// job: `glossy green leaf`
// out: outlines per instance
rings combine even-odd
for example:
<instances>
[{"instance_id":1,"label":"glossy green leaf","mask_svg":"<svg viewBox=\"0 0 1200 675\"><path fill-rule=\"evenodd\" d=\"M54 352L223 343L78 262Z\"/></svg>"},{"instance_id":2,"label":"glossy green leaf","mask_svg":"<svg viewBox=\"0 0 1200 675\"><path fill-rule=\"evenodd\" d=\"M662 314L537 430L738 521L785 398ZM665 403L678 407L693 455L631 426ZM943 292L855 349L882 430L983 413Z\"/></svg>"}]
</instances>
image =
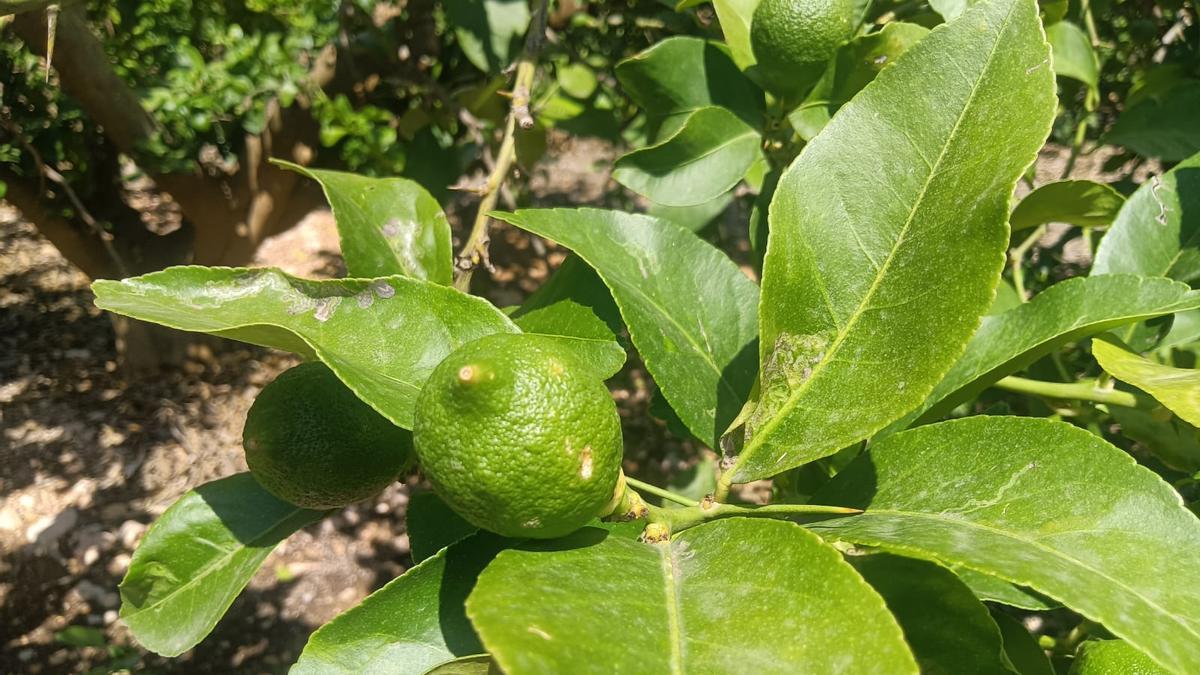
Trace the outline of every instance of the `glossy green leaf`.
<instances>
[{"instance_id":1,"label":"glossy green leaf","mask_svg":"<svg viewBox=\"0 0 1200 675\"><path fill-rule=\"evenodd\" d=\"M1087 35L1080 27L1068 21L1059 21L1046 27L1045 32L1052 49L1052 63L1055 73L1060 76L1072 78L1085 84L1094 91L1098 91L1099 83L1099 62L1097 56Z\"/></svg>"},{"instance_id":2,"label":"glossy green leaf","mask_svg":"<svg viewBox=\"0 0 1200 675\"><path fill-rule=\"evenodd\" d=\"M1159 158L1164 161L1178 161L1189 157L1200 151L1200 125L1195 124L1195 112L1200 106L1200 81L1187 81L1148 98L1124 111L1103 138L1104 142L1122 146L1142 156Z\"/></svg>"},{"instance_id":3,"label":"glossy green leaf","mask_svg":"<svg viewBox=\"0 0 1200 675\"><path fill-rule=\"evenodd\" d=\"M1125 272L1150 276L1163 276L1189 283L1200 282L1200 154L1182 162L1160 177L1152 176L1127 201L1098 247L1091 274L1100 275Z\"/></svg>"},{"instance_id":4,"label":"glossy green leaf","mask_svg":"<svg viewBox=\"0 0 1200 675\"><path fill-rule=\"evenodd\" d=\"M582 362L594 368L602 379L607 379L619 372L626 360L626 354L609 327L587 306L568 299L557 302L550 306L523 313L515 322L526 334L537 334L555 340L576 354Z\"/></svg>"},{"instance_id":5,"label":"glossy green leaf","mask_svg":"<svg viewBox=\"0 0 1200 675\"><path fill-rule=\"evenodd\" d=\"M504 545L504 539L482 532L442 550L370 595L359 604L336 617L311 635L298 661L289 672L293 675L361 674L384 675L421 675L436 666L485 651L464 612L464 604L480 573Z\"/></svg>"},{"instance_id":6,"label":"glossy green leaf","mask_svg":"<svg viewBox=\"0 0 1200 675\"><path fill-rule=\"evenodd\" d=\"M1161 664L1183 673L1200 671L1200 569L1193 563L1200 555L1200 522L1171 487L1124 452L1085 430L1063 423L1043 419L979 416L922 427L883 440L839 474L813 499L814 503L842 505L865 509L860 515L809 524L823 536L972 568L1034 589L1060 601L1146 652Z\"/></svg>"},{"instance_id":7,"label":"glossy green leaf","mask_svg":"<svg viewBox=\"0 0 1200 675\"><path fill-rule=\"evenodd\" d=\"M434 667L426 672L425 675L487 675L491 673L502 675L489 654L478 654L469 656L464 656Z\"/></svg>"},{"instance_id":8,"label":"glossy green leaf","mask_svg":"<svg viewBox=\"0 0 1200 675\"><path fill-rule=\"evenodd\" d=\"M273 268L242 269L190 267L177 267L121 281L100 280L93 284L97 306L112 312L182 330L207 333L320 358L362 399L398 426L410 429L416 396L429 373L446 355L465 342L496 332L518 332L511 321L487 302L440 285L401 276L373 279L307 280L293 277Z\"/></svg>"},{"instance_id":9,"label":"glossy green leaf","mask_svg":"<svg viewBox=\"0 0 1200 675\"><path fill-rule=\"evenodd\" d=\"M1098 336L1092 342L1092 353L1103 369L1115 378L1148 393L1181 418L1194 426L1200 424L1200 371L1175 367L1155 362L1132 352L1113 338L1106 336Z\"/></svg>"},{"instance_id":10,"label":"glossy green leaf","mask_svg":"<svg viewBox=\"0 0 1200 675\"><path fill-rule=\"evenodd\" d=\"M825 126L836 111L875 78L879 71L890 64L928 33L929 29L916 24L900 22L890 22L879 31L858 37L839 48L828 68L801 105L787 115L790 123L803 139L810 140Z\"/></svg>"},{"instance_id":11,"label":"glossy green leaf","mask_svg":"<svg viewBox=\"0 0 1200 675\"><path fill-rule=\"evenodd\" d=\"M577 99L587 99L594 93L598 85L596 75L590 67L580 63L572 63L556 68L555 73L557 82L564 92Z\"/></svg>"},{"instance_id":12,"label":"glossy green leaf","mask_svg":"<svg viewBox=\"0 0 1200 675\"><path fill-rule=\"evenodd\" d=\"M713 0L713 6L718 18L725 41L730 50L732 59L739 68L745 70L756 63L750 40L750 27L754 11L761 0Z\"/></svg>"},{"instance_id":13,"label":"glossy green leaf","mask_svg":"<svg viewBox=\"0 0 1200 675\"><path fill-rule=\"evenodd\" d=\"M795 524L781 521L739 518L712 522L681 532L670 543L650 544L608 536L588 527L565 539L528 545L501 553L481 576L467 603L467 612L495 660L508 673L784 673L807 672L876 673L917 673L916 666L896 624L879 597L833 549ZM770 630L747 629L747 611L770 625Z\"/></svg>"},{"instance_id":14,"label":"glossy green leaf","mask_svg":"<svg viewBox=\"0 0 1200 675\"><path fill-rule=\"evenodd\" d=\"M759 155L760 138L757 132L727 109L711 106L698 109L688 116L676 133L657 145L637 150L619 158L614 165L613 178L624 186L656 202L670 206L690 206L705 203L728 191L741 180Z\"/></svg>"},{"instance_id":15,"label":"glossy green leaf","mask_svg":"<svg viewBox=\"0 0 1200 675\"><path fill-rule=\"evenodd\" d=\"M1171 672L1161 667L1147 656L1123 640L1090 640L1081 644L1069 671L1069 675L1167 675Z\"/></svg>"},{"instance_id":16,"label":"glossy green leaf","mask_svg":"<svg viewBox=\"0 0 1200 675\"><path fill-rule=\"evenodd\" d=\"M764 266L761 317L761 399L745 430L746 440L731 476L738 483L766 477L830 454L868 436L920 403L955 361L991 303L1008 243L1009 199L1017 181L1045 140L1056 107L1054 83L1033 0L993 0L975 5L955 21L933 30L843 107L821 134L810 142L780 180L770 211L770 242Z\"/></svg>"},{"instance_id":17,"label":"glossy green leaf","mask_svg":"<svg viewBox=\"0 0 1200 675\"><path fill-rule=\"evenodd\" d=\"M622 334L624 328L619 311L606 284L590 266L576 255L569 255L546 282L541 285L511 316L516 321L522 321L525 316L564 302L588 307L596 317L605 323L613 335ZM574 321L565 320L560 324L563 334L570 334L574 330L585 331L585 335L590 334L591 329L586 327L574 328ZM569 320L573 310L565 310L562 315Z\"/></svg>"},{"instance_id":18,"label":"glossy green leaf","mask_svg":"<svg viewBox=\"0 0 1200 675\"><path fill-rule=\"evenodd\" d=\"M1005 665L1003 644L1000 632L987 609L953 572L934 563L882 553L849 558L855 568L882 597L904 632L905 640L912 649L922 673L962 673L1011 675L1012 671Z\"/></svg>"},{"instance_id":19,"label":"glossy green leaf","mask_svg":"<svg viewBox=\"0 0 1200 675\"><path fill-rule=\"evenodd\" d=\"M731 110L747 124L760 126L764 108L763 93L735 66L724 46L693 37L678 36L665 39L616 65L615 74L629 97L650 116L656 118L683 117L703 107L718 106Z\"/></svg>"},{"instance_id":20,"label":"glossy green leaf","mask_svg":"<svg viewBox=\"0 0 1200 675\"><path fill-rule=\"evenodd\" d=\"M691 431L704 442L713 444L743 406L754 380L757 288L727 256L678 224L653 217L593 209L532 209L494 215L495 217L566 246L590 264L610 288L641 358L671 405Z\"/></svg>"},{"instance_id":21,"label":"glossy green leaf","mask_svg":"<svg viewBox=\"0 0 1200 675\"><path fill-rule=\"evenodd\" d=\"M1087 180L1066 180L1044 184L1037 188L1020 201L1010 216L1011 230L1015 232L1054 222L1059 222L1086 227L1111 225L1125 201L1125 197L1108 185Z\"/></svg>"},{"instance_id":22,"label":"glossy green leaf","mask_svg":"<svg viewBox=\"0 0 1200 675\"><path fill-rule=\"evenodd\" d=\"M521 37L525 32L530 20L528 5L524 0L444 0L442 4L459 46L470 62L485 73L497 73L511 64L521 47Z\"/></svg>"},{"instance_id":23,"label":"glossy green leaf","mask_svg":"<svg viewBox=\"0 0 1200 675\"><path fill-rule=\"evenodd\" d=\"M1034 611L1042 611L1059 607L1060 604L1029 589L1018 586L993 576L967 567L955 566L953 570L975 595L981 600Z\"/></svg>"},{"instance_id":24,"label":"glossy green leaf","mask_svg":"<svg viewBox=\"0 0 1200 675\"><path fill-rule=\"evenodd\" d=\"M1122 435L1137 442L1167 466L1178 471L1194 474L1200 471L1200 430L1176 418L1162 409L1149 411L1111 405L1109 412L1120 426ZM1163 419L1165 413L1171 419Z\"/></svg>"},{"instance_id":25,"label":"glossy green leaf","mask_svg":"<svg viewBox=\"0 0 1200 675\"><path fill-rule=\"evenodd\" d=\"M899 431L916 421L930 421L940 418L962 402L967 401L1003 377L1015 373L1064 344L1123 325L1200 306L1200 294L1193 293L1183 284L1165 279L1122 274L1070 279L1054 285L1028 302L1001 314L986 317L968 344L964 354L918 408L914 409L888 427L887 432Z\"/></svg>"},{"instance_id":26,"label":"glossy green leaf","mask_svg":"<svg viewBox=\"0 0 1200 675\"><path fill-rule=\"evenodd\" d=\"M729 191L701 204L679 207L660 204L651 204L647 210L647 214L655 217L673 221L693 232L701 232L724 212L733 201L733 192Z\"/></svg>"},{"instance_id":27,"label":"glossy green leaf","mask_svg":"<svg viewBox=\"0 0 1200 675\"><path fill-rule=\"evenodd\" d=\"M971 0L930 0L930 7L941 16L946 22L951 21L961 16L966 9L972 4Z\"/></svg>"},{"instance_id":28,"label":"glossy green leaf","mask_svg":"<svg viewBox=\"0 0 1200 675\"><path fill-rule=\"evenodd\" d=\"M320 183L331 206L339 234L342 254L350 276L368 278L395 275L403 275L447 285L452 282L452 242L449 224L438 202L417 182L403 178L372 178L344 172L313 169L275 160L275 163L308 176Z\"/></svg>"},{"instance_id":29,"label":"glossy green leaf","mask_svg":"<svg viewBox=\"0 0 1200 675\"><path fill-rule=\"evenodd\" d=\"M406 529L409 540L410 553L414 563L419 563L435 555L438 551L463 539L477 532L479 528L467 522L459 516L433 491L416 492L411 496L406 509Z\"/></svg>"},{"instance_id":30,"label":"glossy green leaf","mask_svg":"<svg viewBox=\"0 0 1200 675\"><path fill-rule=\"evenodd\" d=\"M1022 675L1055 675L1054 669L1049 659L1037 642L1021 622L1004 612L994 611L993 618L1001 632L1004 642L1005 653L1016 671Z\"/></svg>"},{"instance_id":31,"label":"glossy green leaf","mask_svg":"<svg viewBox=\"0 0 1200 675\"><path fill-rule=\"evenodd\" d=\"M200 642L212 629L277 544L298 529L321 518L325 512L302 509L273 497L256 483L249 473L241 473L203 485L185 494L155 521L133 554L120 588L121 603L120 616L141 645L163 656L177 656Z\"/></svg>"}]
</instances>

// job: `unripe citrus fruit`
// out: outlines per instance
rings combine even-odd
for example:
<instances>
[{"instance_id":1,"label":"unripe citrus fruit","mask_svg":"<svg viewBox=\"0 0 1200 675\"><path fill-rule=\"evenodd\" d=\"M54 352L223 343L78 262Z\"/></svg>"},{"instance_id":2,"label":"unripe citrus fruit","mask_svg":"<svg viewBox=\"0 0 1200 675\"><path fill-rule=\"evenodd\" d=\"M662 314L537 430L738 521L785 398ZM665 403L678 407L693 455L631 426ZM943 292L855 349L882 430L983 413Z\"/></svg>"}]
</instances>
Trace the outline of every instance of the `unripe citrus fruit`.
<instances>
[{"instance_id":1,"label":"unripe citrus fruit","mask_svg":"<svg viewBox=\"0 0 1200 675\"><path fill-rule=\"evenodd\" d=\"M753 14L751 25L751 45L763 83L773 92L784 97L796 97L819 78L827 62L839 47L853 37L855 8L854 0L762 0Z\"/></svg>"},{"instance_id":2,"label":"unripe citrus fruit","mask_svg":"<svg viewBox=\"0 0 1200 675\"><path fill-rule=\"evenodd\" d=\"M282 500L307 508L326 509L339 507L374 496L399 477L411 459L411 434L393 424L358 398L322 363L306 363L284 372L262 390L248 413L243 435L247 463L253 475L263 488Z\"/></svg>"},{"instance_id":3,"label":"unripe citrus fruit","mask_svg":"<svg viewBox=\"0 0 1200 675\"><path fill-rule=\"evenodd\" d=\"M437 366L424 385L417 402L413 433L416 452L424 473L447 504L472 524L511 537L553 538L574 531L610 507L620 471L622 440L618 414L607 388L586 364L553 340L533 335L496 333L460 347Z\"/></svg>"}]
</instances>

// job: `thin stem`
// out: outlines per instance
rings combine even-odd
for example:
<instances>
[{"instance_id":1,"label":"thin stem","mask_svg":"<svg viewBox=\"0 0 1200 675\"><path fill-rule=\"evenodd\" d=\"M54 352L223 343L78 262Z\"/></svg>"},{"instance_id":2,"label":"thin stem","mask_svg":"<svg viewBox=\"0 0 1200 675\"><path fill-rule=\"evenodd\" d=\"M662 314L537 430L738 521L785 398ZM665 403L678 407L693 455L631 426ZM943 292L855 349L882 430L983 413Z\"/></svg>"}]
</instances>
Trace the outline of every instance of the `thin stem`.
<instances>
[{"instance_id":1,"label":"thin stem","mask_svg":"<svg viewBox=\"0 0 1200 675\"><path fill-rule=\"evenodd\" d=\"M489 238L490 213L494 208L516 157L515 146L515 135L517 128L530 129L535 125L530 108L532 86L536 70L536 58L545 37L547 4L549 0L543 0L538 5L531 19L523 52L516 64L510 111L506 120L504 134L492 168L483 186L478 190L481 198L472 228L465 243L456 260L456 265L459 271L454 284L457 290L468 292L474 269L481 264L492 270L489 255Z\"/></svg>"},{"instance_id":2,"label":"thin stem","mask_svg":"<svg viewBox=\"0 0 1200 675\"><path fill-rule=\"evenodd\" d=\"M648 518L650 522L666 525L673 533L716 519L731 517L766 517L790 519L816 516L851 515L862 513L860 509L834 506L803 504L773 504L762 506L741 506L710 501L706 501L697 506L674 509L666 509L648 506Z\"/></svg>"},{"instance_id":3,"label":"thin stem","mask_svg":"<svg viewBox=\"0 0 1200 675\"><path fill-rule=\"evenodd\" d=\"M1124 407L1147 409L1152 409L1160 407L1157 401L1147 396L1136 393L1102 388L1096 380L1085 380L1069 383L1045 382L1008 375L991 386L1008 391L1054 399L1078 400Z\"/></svg>"},{"instance_id":4,"label":"thin stem","mask_svg":"<svg viewBox=\"0 0 1200 675\"><path fill-rule=\"evenodd\" d=\"M627 484L641 491L684 506L693 507L698 506L698 502L670 491L628 476L626 476L626 480Z\"/></svg>"},{"instance_id":5,"label":"thin stem","mask_svg":"<svg viewBox=\"0 0 1200 675\"><path fill-rule=\"evenodd\" d=\"M1028 251L1043 235L1046 229L1043 224L1013 249L1010 255L1011 259L1011 269L1013 284L1021 302L1027 302L1024 280L1023 258Z\"/></svg>"},{"instance_id":6,"label":"thin stem","mask_svg":"<svg viewBox=\"0 0 1200 675\"><path fill-rule=\"evenodd\" d=\"M1059 180L1067 179L1073 171L1085 139L1087 128L1087 116L1082 117L1076 126L1075 132L1068 158Z\"/></svg>"}]
</instances>

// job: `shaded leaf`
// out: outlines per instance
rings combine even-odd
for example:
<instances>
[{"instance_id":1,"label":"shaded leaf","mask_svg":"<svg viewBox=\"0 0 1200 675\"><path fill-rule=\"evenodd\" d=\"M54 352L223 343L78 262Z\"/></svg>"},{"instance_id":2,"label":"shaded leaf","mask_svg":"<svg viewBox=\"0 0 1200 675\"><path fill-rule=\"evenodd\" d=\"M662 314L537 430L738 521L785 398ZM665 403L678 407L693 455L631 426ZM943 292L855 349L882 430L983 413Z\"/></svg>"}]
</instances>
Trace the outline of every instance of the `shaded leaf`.
<instances>
[{"instance_id":1,"label":"shaded leaf","mask_svg":"<svg viewBox=\"0 0 1200 675\"><path fill-rule=\"evenodd\" d=\"M1015 373L1064 344L1123 325L1200 306L1200 294L1193 293L1183 284L1164 279L1121 274L1069 279L1047 289L1028 302L1001 314L987 317L970 341L963 355L921 405L888 427L887 432L899 431L916 421L931 421L939 418L1007 375Z\"/></svg>"},{"instance_id":2,"label":"shaded leaf","mask_svg":"<svg viewBox=\"0 0 1200 675\"><path fill-rule=\"evenodd\" d=\"M1176 470L1189 473L1200 472L1200 429L1175 418L1169 413L1170 419L1163 419L1164 410L1148 411L1111 405L1109 412L1120 426L1122 435L1139 443L1167 466Z\"/></svg>"},{"instance_id":3,"label":"shaded leaf","mask_svg":"<svg viewBox=\"0 0 1200 675\"><path fill-rule=\"evenodd\" d=\"M1036 640L1020 622L1006 613L995 611L993 617L1003 636L1005 652L1016 671L1022 675L1055 675L1054 669L1049 659Z\"/></svg>"},{"instance_id":4,"label":"shaded leaf","mask_svg":"<svg viewBox=\"0 0 1200 675\"><path fill-rule=\"evenodd\" d=\"M656 202L670 206L690 206L705 203L718 197L740 182L759 154L760 136L729 110L718 107L703 107L689 115L675 134L656 145L634 151L619 158L614 165L613 178L626 187Z\"/></svg>"},{"instance_id":5,"label":"shaded leaf","mask_svg":"<svg viewBox=\"0 0 1200 675\"><path fill-rule=\"evenodd\" d=\"M961 16L972 3L970 0L931 0L929 4L931 8L941 16L945 21L949 22Z\"/></svg>"},{"instance_id":6,"label":"shaded leaf","mask_svg":"<svg viewBox=\"0 0 1200 675\"><path fill-rule=\"evenodd\" d=\"M740 72L722 45L693 37L677 36L660 41L644 51L617 64L615 74L630 98L652 118L683 117L703 107L716 106L727 108L749 125L761 125L764 105L762 92Z\"/></svg>"},{"instance_id":7,"label":"shaded leaf","mask_svg":"<svg viewBox=\"0 0 1200 675\"><path fill-rule=\"evenodd\" d=\"M1200 82L1191 80L1150 97L1124 111L1103 138L1103 142L1122 146L1142 156L1159 158L1164 161L1180 161L1200 151L1200 125L1195 124L1195 112L1200 105Z\"/></svg>"},{"instance_id":8,"label":"shaded leaf","mask_svg":"<svg viewBox=\"0 0 1200 675\"><path fill-rule=\"evenodd\" d=\"M828 537L975 569L1036 590L1058 600L1150 654L1159 664L1183 672L1196 672L1200 664L1200 570L1193 562L1200 554L1200 520L1185 508L1179 494L1152 472L1137 465L1129 455L1083 429L1045 419L979 416L921 427L885 439L839 474L814 499L814 503L842 505L865 509L861 515L812 523L809 527Z\"/></svg>"},{"instance_id":9,"label":"shaded leaf","mask_svg":"<svg viewBox=\"0 0 1200 675\"><path fill-rule=\"evenodd\" d=\"M455 348L474 339L497 332L518 332L512 322L487 302L444 286L400 276L375 279L307 280L293 277L273 268L242 269L230 268L177 267L121 281L100 280L93 284L97 306L112 312L182 330L207 333L320 358L363 400L400 427L410 428L416 396L431 370Z\"/></svg>"},{"instance_id":10,"label":"shaded leaf","mask_svg":"<svg viewBox=\"0 0 1200 675\"><path fill-rule=\"evenodd\" d=\"M536 543L501 553L481 576L466 609L489 651L506 672L769 673L819 672L868 673L917 673L916 666L896 624L877 596L835 550L793 523L739 518L709 523L681 532L671 542L653 545L615 538L588 527L560 541ZM771 623L771 630L729 631L744 621L748 608Z\"/></svg>"},{"instance_id":11,"label":"shaded leaf","mask_svg":"<svg viewBox=\"0 0 1200 675\"><path fill-rule=\"evenodd\" d=\"M679 207L660 204L652 204L647 210L647 214L655 217L673 221L693 232L701 232L724 212L733 201L733 192L729 191L701 204Z\"/></svg>"},{"instance_id":12,"label":"shaded leaf","mask_svg":"<svg viewBox=\"0 0 1200 675\"><path fill-rule=\"evenodd\" d=\"M984 604L950 571L934 563L882 553L850 558L850 562L863 577L882 597L904 632L905 640L912 649L922 673L939 673L1012 674L1004 662L1002 636Z\"/></svg>"},{"instance_id":13,"label":"shaded leaf","mask_svg":"<svg viewBox=\"0 0 1200 675\"><path fill-rule=\"evenodd\" d=\"M593 266L611 290L639 354L674 410L698 438L711 445L739 412L749 393L754 376L757 288L726 255L676 223L641 215L593 209L531 209L499 214L494 217L564 245Z\"/></svg>"},{"instance_id":14,"label":"shaded leaf","mask_svg":"<svg viewBox=\"0 0 1200 675\"><path fill-rule=\"evenodd\" d=\"M957 358L992 300L1008 239L1009 199L1016 182L1045 140L1055 109L1054 83L1033 0L994 0L975 5L958 19L931 32L863 89L801 153L781 179L770 209L770 243L764 266L761 315L761 399L746 425L744 445L728 480L743 482L770 476L832 453L872 434L921 402ZM867 170L886 157L887 171ZM945 63L957 64L949 76Z\"/></svg>"},{"instance_id":15,"label":"shaded leaf","mask_svg":"<svg viewBox=\"0 0 1200 675\"><path fill-rule=\"evenodd\" d=\"M135 551L120 587L121 604L120 616L141 645L162 656L176 656L196 645L210 632L276 545L290 534L322 517L325 512L303 509L275 498L258 485L248 472L210 482L186 493L155 521Z\"/></svg>"},{"instance_id":16,"label":"shaded leaf","mask_svg":"<svg viewBox=\"0 0 1200 675\"><path fill-rule=\"evenodd\" d=\"M929 33L929 29L915 24L900 22L889 22L879 31L858 37L839 48L826 71L800 106L788 114L788 121L803 139L810 140L825 126L836 111L875 78L879 71L893 62L919 40Z\"/></svg>"},{"instance_id":17,"label":"shaded leaf","mask_svg":"<svg viewBox=\"0 0 1200 675\"><path fill-rule=\"evenodd\" d=\"M453 27L455 36L463 52L471 63L485 73L497 73L512 63L520 48L520 39L529 24L530 16L527 3L523 0L444 0L443 5L448 20Z\"/></svg>"},{"instance_id":18,"label":"shaded leaf","mask_svg":"<svg viewBox=\"0 0 1200 675\"><path fill-rule=\"evenodd\" d=\"M601 379L607 379L620 371L626 359L626 354L609 327L588 307L567 298L548 306L523 313L515 321L524 333L540 335L555 340L578 356L581 362L594 367Z\"/></svg>"},{"instance_id":19,"label":"shaded leaf","mask_svg":"<svg viewBox=\"0 0 1200 675\"><path fill-rule=\"evenodd\" d=\"M1092 343L1092 353L1103 369L1115 378L1145 391L1185 421L1193 425L1200 425L1200 371L1177 368L1152 361L1130 351L1116 340L1108 336L1097 336Z\"/></svg>"},{"instance_id":20,"label":"shaded leaf","mask_svg":"<svg viewBox=\"0 0 1200 675\"><path fill-rule=\"evenodd\" d=\"M980 600L997 603L1034 611L1041 611L1057 608L1060 604L1029 589L1018 586L993 576L966 567L956 566L951 568Z\"/></svg>"},{"instance_id":21,"label":"shaded leaf","mask_svg":"<svg viewBox=\"0 0 1200 675\"><path fill-rule=\"evenodd\" d=\"M435 555L438 551L463 539L477 532L479 528L467 522L459 516L433 491L416 492L411 496L406 509L406 531L408 535L411 556L414 563L419 563Z\"/></svg>"},{"instance_id":22,"label":"shaded leaf","mask_svg":"<svg viewBox=\"0 0 1200 675\"><path fill-rule=\"evenodd\" d=\"M490 655L486 654L465 656L434 667L425 673L428 675L486 675L491 672L500 675L500 671L495 665Z\"/></svg>"},{"instance_id":23,"label":"shaded leaf","mask_svg":"<svg viewBox=\"0 0 1200 675\"><path fill-rule=\"evenodd\" d=\"M1108 185L1086 180L1065 180L1045 184L1037 188L1020 201L1010 216L1011 230L1015 232L1054 222L1059 222L1086 227L1110 225L1125 202L1125 197Z\"/></svg>"},{"instance_id":24,"label":"shaded leaf","mask_svg":"<svg viewBox=\"0 0 1200 675\"><path fill-rule=\"evenodd\" d=\"M359 604L336 617L311 635L298 661L289 672L293 675L325 675L331 673L393 675L420 675L437 666L464 656L473 656L484 651L474 630L464 613L464 604L480 573L504 545L505 540L489 533L479 533L440 551L370 595Z\"/></svg>"},{"instance_id":25,"label":"shaded leaf","mask_svg":"<svg viewBox=\"0 0 1200 675\"><path fill-rule=\"evenodd\" d=\"M372 178L349 173L305 168L291 163L274 160L274 163L306 175L320 183L331 206L338 229L342 252L349 276L369 278L394 275L403 275L447 285L452 281L452 244L449 224L438 202L417 182L403 178Z\"/></svg>"}]
</instances>

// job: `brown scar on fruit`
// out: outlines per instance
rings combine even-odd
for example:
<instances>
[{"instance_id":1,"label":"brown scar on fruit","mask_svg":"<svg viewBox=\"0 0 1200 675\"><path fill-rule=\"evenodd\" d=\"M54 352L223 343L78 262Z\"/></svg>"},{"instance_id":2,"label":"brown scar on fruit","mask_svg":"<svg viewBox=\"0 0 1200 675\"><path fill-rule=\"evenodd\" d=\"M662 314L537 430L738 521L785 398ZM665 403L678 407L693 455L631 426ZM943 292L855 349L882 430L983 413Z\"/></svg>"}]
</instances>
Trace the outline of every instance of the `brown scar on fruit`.
<instances>
[{"instance_id":1,"label":"brown scar on fruit","mask_svg":"<svg viewBox=\"0 0 1200 675\"><path fill-rule=\"evenodd\" d=\"M593 470L592 450L589 446L585 446L581 452L581 464L579 473L582 479L587 480L592 476Z\"/></svg>"},{"instance_id":2,"label":"brown scar on fruit","mask_svg":"<svg viewBox=\"0 0 1200 675\"><path fill-rule=\"evenodd\" d=\"M459 369L457 376L460 382L465 383L470 383L474 381L475 377L475 367L468 365Z\"/></svg>"}]
</instances>

